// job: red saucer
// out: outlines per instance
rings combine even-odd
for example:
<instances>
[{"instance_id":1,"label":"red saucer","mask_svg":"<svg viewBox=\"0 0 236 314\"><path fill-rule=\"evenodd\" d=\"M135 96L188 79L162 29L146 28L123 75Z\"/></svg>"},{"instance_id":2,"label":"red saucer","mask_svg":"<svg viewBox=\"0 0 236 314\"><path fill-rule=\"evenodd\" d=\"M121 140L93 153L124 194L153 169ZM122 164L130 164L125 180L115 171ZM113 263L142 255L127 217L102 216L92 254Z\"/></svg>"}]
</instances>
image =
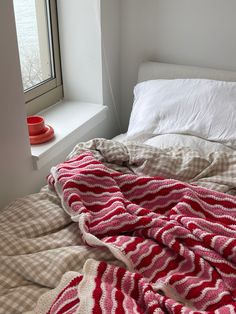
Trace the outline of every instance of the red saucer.
<instances>
[{"instance_id":1,"label":"red saucer","mask_svg":"<svg viewBox=\"0 0 236 314\"><path fill-rule=\"evenodd\" d=\"M29 136L31 146L32 145L34 145L44 143L50 140L54 137L54 130L51 126L47 125L45 125L45 131L40 134L32 136Z\"/></svg>"}]
</instances>

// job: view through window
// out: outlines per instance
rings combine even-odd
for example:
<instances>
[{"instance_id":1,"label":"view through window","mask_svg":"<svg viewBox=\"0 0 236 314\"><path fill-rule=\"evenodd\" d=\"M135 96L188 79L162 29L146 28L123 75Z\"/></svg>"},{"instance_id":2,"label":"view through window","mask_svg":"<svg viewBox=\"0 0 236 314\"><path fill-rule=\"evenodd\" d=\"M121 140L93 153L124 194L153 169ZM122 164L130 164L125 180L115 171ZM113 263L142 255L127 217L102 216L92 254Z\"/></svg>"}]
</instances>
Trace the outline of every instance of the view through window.
<instances>
[{"instance_id":1,"label":"view through window","mask_svg":"<svg viewBox=\"0 0 236 314\"><path fill-rule=\"evenodd\" d=\"M13 0L14 6L18 44L21 67L23 86L26 96L26 103L56 88L61 85L60 68L59 49L57 23L56 0ZM61 93L62 89L61 88L57 90Z\"/></svg>"},{"instance_id":2,"label":"view through window","mask_svg":"<svg viewBox=\"0 0 236 314\"><path fill-rule=\"evenodd\" d=\"M54 77L53 68L53 60L51 60L52 53L51 52L51 46L49 34L50 26L48 16L47 2L43 0L14 0L14 4L17 32L18 42L20 57L24 90L26 90L47 80Z\"/></svg>"}]
</instances>

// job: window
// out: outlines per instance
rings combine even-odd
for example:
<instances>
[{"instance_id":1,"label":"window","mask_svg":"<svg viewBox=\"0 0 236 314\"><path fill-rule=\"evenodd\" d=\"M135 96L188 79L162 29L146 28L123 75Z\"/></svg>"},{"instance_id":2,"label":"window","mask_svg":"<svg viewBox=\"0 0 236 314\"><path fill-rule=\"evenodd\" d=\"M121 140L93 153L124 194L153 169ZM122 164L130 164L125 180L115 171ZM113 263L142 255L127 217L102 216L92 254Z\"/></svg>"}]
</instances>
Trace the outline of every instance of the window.
<instances>
[{"instance_id":1,"label":"window","mask_svg":"<svg viewBox=\"0 0 236 314\"><path fill-rule=\"evenodd\" d=\"M16 25L19 52L21 67L23 86L25 94L25 100L27 104L27 110L29 114L33 114L58 101L62 98L63 94L62 87L60 63L59 44L58 37L56 0L13 0L14 6Z\"/></svg>"}]
</instances>

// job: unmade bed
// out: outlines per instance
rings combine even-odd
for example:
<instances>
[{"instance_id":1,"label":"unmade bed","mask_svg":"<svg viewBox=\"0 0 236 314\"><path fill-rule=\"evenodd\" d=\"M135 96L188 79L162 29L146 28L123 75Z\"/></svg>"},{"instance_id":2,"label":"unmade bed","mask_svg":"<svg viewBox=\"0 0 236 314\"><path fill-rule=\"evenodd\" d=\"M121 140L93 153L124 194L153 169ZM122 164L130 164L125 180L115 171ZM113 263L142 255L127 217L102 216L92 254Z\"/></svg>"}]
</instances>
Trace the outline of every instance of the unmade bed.
<instances>
[{"instance_id":1,"label":"unmade bed","mask_svg":"<svg viewBox=\"0 0 236 314\"><path fill-rule=\"evenodd\" d=\"M229 84L225 81L236 81L236 73L156 63L145 63L140 67L139 82L135 88L135 97L128 130L126 134L113 140L95 139L77 145L64 163L53 167L47 179L49 183L40 192L15 201L0 212L0 313L54 313L220 313L236 313L236 196L236 154L235 147L236 137L232 131L233 120L236 110L236 83ZM192 103L193 108L189 117L179 114L183 105L190 107ZM218 116L222 96L224 100L224 115ZM215 107L214 111L205 109L202 100ZM187 94L190 89L195 98ZM176 114L173 110L173 106L179 110ZM207 120L207 130L201 127L206 124ZM224 118L229 122L224 125Z\"/></svg>"}]
</instances>

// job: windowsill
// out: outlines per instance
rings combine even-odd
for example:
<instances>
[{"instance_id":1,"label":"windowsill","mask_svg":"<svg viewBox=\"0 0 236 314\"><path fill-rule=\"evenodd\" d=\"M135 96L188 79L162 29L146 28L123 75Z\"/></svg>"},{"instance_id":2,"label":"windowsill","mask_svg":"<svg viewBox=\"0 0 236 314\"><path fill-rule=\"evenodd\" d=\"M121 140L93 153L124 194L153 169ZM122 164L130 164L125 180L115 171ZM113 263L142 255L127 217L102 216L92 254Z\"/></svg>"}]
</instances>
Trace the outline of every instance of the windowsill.
<instances>
[{"instance_id":1,"label":"windowsill","mask_svg":"<svg viewBox=\"0 0 236 314\"><path fill-rule=\"evenodd\" d=\"M73 144L73 142L79 142L80 138L90 131L105 119L107 107L105 106L91 103L79 102L62 101L38 113L41 116L45 118L45 123L53 127L55 134L55 138L46 143L31 146L31 151L33 160L34 168L39 169Z\"/></svg>"}]
</instances>

